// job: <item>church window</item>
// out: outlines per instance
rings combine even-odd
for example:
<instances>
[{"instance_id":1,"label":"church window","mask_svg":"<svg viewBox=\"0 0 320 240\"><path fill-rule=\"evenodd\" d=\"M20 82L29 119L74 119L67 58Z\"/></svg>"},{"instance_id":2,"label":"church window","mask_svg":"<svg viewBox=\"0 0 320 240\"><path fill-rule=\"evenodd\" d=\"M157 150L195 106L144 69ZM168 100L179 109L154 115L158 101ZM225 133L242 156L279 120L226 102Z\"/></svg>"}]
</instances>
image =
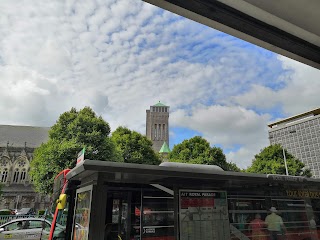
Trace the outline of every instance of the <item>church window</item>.
<instances>
[{"instance_id":1,"label":"church window","mask_svg":"<svg viewBox=\"0 0 320 240\"><path fill-rule=\"evenodd\" d=\"M0 165L2 167L6 167L8 163L8 160L5 158L1 160Z\"/></svg>"},{"instance_id":2,"label":"church window","mask_svg":"<svg viewBox=\"0 0 320 240\"><path fill-rule=\"evenodd\" d=\"M7 181L8 173L8 169L7 168L3 170L1 176L1 182L6 182Z\"/></svg>"},{"instance_id":3,"label":"church window","mask_svg":"<svg viewBox=\"0 0 320 240\"><path fill-rule=\"evenodd\" d=\"M26 163L24 160L20 160L18 163L18 167L25 167Z\"/></svg>"},{"instance_id":4,"label":"church window","mask_svg":"<svg viewBox=\"0 0 320 240\"><path fill-rule=\"evenodd\" d=\"M23 169L20 176L20 182L24 182L26 178L26 169Z\"/></svg>"},{"instance_id":5,"label":"church window","mask_svg":"<svg viewBox=\"0 0 320 240\"><path fill-rule=\"evenodd\" d=\"M19 169L15 169L14 176L13 177L13 181L14 183L18 183L19 179L19 175L20 175Z\"/></svg>"}]
</instances>

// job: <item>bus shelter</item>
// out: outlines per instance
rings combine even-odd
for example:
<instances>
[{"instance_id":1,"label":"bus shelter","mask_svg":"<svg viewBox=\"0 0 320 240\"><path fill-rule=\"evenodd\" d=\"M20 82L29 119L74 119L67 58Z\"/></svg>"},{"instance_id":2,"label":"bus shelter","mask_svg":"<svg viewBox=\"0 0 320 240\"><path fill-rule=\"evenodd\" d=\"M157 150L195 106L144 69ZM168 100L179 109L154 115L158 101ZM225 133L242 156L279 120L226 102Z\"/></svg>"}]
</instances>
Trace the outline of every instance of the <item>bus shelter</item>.
<instances>
[{"instance_id":1,"label":"bus shelter","mask_svg":"<svg viewBox=\"0 0 320 240\"><path fill-rule=\"evenodd\" d=\"M72 216L72 239L109 240L190 240L269 239L268 226L263 223L272 210L283 219L285 231L279 233L279 239L305 240L310 239L318 239L318 227L320 219L320 184L319 180L309 178L278 175L253 174L224 171L220 168L215 166L200 166L172 163L167 163L157 166L86 160L67 174L69 181L78 183L74 193L75 199L74 206L70 205L68 211ZM254 236L253 222L258 216L262 222L258 238Z\"/></svg>"}]
</instances>

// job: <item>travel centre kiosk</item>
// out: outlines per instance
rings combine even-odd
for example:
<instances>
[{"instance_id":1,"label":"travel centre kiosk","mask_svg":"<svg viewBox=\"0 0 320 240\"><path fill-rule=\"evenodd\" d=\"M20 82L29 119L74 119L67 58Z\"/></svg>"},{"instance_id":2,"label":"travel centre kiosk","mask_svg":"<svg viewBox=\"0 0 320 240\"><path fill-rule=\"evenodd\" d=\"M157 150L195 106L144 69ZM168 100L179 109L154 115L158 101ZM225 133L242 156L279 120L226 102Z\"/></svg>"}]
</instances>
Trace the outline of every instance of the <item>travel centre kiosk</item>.
<instances>
[{"instance_id":1,"label":"travel centre kiosk","mask_svg":"<svg viewBox=\"0 0 320 240\"><path fill-rule=\"evenodd\" d=\"M85 160L84 162L70 171L66 177L72 182L76 182L74 209L69 208L68 214L72 214L72 234L71 239L110 240L216 240L243 239L251 239L252 229L250 224L258 214L263 221L272 207L277 209L277 214L281 216L286 228L286 232L282 233L286 239L300 240L317 239L317 228L320 217L320 184L319 180L309 178L277 175L249 174L245 173L224 171L216 166L184 164L178 163L163 163L159 166L121 163L102 161ZM261 235L268 239L269 234L265 225L261 230ZM310 221L316 222L311 227Z\"/></svg>"}]
</instances>

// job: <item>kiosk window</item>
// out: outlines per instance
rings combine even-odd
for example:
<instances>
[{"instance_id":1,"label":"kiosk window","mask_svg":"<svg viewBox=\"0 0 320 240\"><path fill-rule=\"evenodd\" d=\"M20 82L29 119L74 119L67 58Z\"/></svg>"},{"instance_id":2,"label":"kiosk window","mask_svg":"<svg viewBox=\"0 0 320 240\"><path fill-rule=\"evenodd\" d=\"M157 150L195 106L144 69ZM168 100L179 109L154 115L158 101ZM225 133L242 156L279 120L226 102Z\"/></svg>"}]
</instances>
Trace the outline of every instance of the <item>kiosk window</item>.
<instances>
[{"instance_id":1,"label":"kiosk window","mask_svg":"<svg viewBox=\"0 0 320 240\"><path fill-rule=\"evenodd\" d=\"M77 193L76 206L75 211L74 240L87 240L88 238L89 225L90 213L91 190L90 190L79 193Z\"/></svg>"}]
</instances>

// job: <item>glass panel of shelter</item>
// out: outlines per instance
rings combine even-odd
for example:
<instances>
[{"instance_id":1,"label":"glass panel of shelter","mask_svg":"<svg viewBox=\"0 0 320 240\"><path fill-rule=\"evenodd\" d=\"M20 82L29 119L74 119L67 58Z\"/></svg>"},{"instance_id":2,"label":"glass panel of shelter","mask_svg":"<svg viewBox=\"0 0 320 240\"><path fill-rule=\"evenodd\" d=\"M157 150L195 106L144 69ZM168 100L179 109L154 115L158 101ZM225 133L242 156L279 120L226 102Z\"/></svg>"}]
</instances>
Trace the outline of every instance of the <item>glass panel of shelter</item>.
<instances>
[{"instance_id":1,"label":"glass panel of shelter","mask_svg":"<svg viewBox=\"0 0 320 240\"><path fill-rule=\"evenodd\" d=\"M320 204L320 194L319 190L304 186L299 186L280 184L276 186L256 184L251 184L250 186L244 187L238 190L230 188L228 196L229 219L230 223L231 239L252 239L267 240L273 232L276 232L277 239L291 239L298 240L311 239L313 240L318 239ZM267 221L267 216L273 213L281 217L285 227L281 227L276 231L270 229L270 216Z\"/></svg>"},{"instance_id":2,"label":"glass panel of shelter","mask_svg":"<svg viewBox=\"0 0 320 240\"><path fill-rule=\"evenodd\" d=\"M174 240L174 222L173 197L164 192L154 189L145 190L137 189L137 191L108 192L107 202L105 234L105 240L142 240L155 239ZM140 229L144 229L141 232Z\"/></svg>"}]
</instances>

